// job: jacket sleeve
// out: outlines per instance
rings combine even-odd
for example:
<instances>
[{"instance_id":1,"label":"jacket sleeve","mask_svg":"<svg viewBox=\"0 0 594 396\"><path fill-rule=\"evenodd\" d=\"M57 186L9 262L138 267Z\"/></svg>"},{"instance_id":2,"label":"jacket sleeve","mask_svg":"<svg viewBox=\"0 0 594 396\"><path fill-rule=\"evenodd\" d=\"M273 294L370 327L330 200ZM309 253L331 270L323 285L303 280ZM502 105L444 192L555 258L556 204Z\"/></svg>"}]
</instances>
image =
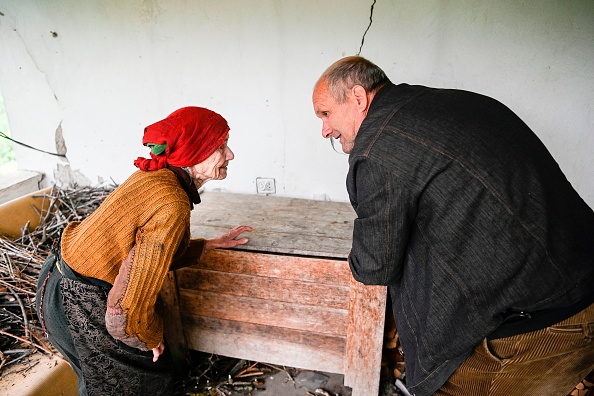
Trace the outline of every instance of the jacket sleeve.
<instances>
[{"instance_id":1,"label":"jacket sleeve","mask_svg":"<svg viewBox=\"0 0 594 396\"><path fill-rule=\"evenodd\" d=\"M355 279L366 284L388 285L401 276L411 224L414 219L414 208L408 205L402 189L396 176L380 165L368 159L359 159L351 166L347 180L347 187L351 201L357 215L354 224L352 248L348 258L349 265Z\"/></svg>"},{"instance_id":2,"label":"jacket sleeve","mask_svg":"<svg viewBox=\"0 0 594 396\"><path fill-rule=\"evenodd\" d=\"M174 254L183 238L184 234L189 227L189 213L183 210L162 210L154 215L149 222L137 231L136 244L122 265L113 287L108 298L108 310L106 314L106 326L111 335L130 346L143 350L150 350L158 345L163 339L163 327L162 320L155 310L156 301L172 261Z\"/></svg>"}]
</instances>

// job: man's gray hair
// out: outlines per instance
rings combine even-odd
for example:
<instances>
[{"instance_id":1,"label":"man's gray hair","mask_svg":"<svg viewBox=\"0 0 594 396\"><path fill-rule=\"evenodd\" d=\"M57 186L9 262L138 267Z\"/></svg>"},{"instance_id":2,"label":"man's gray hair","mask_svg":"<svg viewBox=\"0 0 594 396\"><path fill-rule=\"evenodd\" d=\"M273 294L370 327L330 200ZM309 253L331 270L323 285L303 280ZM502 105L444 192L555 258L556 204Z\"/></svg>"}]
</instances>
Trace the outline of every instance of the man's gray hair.
<instances>
[{"instance_id":1,"label":"man's gray hair","mask_svg":"<svg viewBox=\"0 0 594 396\"><path fill-rule=\"evenodd\" d=\"M330 93L336 102L340 103L344 103L348 96L348 92L356 85L360 85L368 92L374 93L385 84L390 82L383 70L373 63L362 57L358 56L350 56L339 60L326 69L318 81L318 84L326 82Z\"/></svg>"}]
</instances>

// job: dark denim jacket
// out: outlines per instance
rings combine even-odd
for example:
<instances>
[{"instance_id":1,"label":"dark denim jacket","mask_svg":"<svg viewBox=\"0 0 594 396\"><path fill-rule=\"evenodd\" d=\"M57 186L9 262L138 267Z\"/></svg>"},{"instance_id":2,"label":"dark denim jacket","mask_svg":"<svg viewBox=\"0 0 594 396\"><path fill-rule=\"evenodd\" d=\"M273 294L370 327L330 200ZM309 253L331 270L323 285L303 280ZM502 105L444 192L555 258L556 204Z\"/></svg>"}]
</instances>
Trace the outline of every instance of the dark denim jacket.
<instances>
[{"instance_id":1,"label":"dark denim jacket","mask_svg":"<svg viewBox=\"0 0 594 396\"><path fill-rule=\"evenodd\" d=\"M358 133L349 161L347 188L351 202L357 214L349 262L355 278L362 283L388 285L393 303L394 312L405 355L407 387L417 395L433 394L470 354L475 346L501 324L504 312L540 310L571 305L591 292L594 281L594 213L572 187L545 147L527 126L504 105L488 97L464 91L389 84L378 92Z\"/></svg>"}]
</instances>

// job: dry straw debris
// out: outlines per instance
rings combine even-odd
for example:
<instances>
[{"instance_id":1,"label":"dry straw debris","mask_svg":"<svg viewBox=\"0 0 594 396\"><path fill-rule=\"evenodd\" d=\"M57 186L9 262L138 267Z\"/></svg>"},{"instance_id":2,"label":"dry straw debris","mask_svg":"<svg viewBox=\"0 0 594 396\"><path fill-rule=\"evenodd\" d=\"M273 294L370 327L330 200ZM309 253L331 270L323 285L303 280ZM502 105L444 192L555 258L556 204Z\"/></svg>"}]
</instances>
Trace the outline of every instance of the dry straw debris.
<instances>
[{"instance_id":1,"label":"dry straw debris","mask_svg":"<svg viewBox=\"0 0 594 396\"><path fill-rule=\"evenodd\" d=\"M54 187L49 193L38 196L49 201L48 210L43 213L38 213L40 217L40 225L30 232L28 223L23 227L19 238L13 240L0 236L0 375L4 375L6 370L17 363L26 362L27 358L37 351L49 354L56 353L42 331L40 322L35 311L35 299L39 272L43 263L49 254L53 242L68 223L84 219L96 209L115 186L108 186L71 188L65 189Z\"/></svg>"}]
</instances>

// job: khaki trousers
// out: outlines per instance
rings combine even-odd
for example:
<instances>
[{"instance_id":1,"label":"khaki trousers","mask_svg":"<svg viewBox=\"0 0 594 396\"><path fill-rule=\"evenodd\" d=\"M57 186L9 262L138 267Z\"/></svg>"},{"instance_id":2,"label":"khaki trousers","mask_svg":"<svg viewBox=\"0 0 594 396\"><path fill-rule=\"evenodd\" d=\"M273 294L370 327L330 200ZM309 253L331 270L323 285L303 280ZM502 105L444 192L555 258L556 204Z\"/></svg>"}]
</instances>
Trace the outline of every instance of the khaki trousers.
<instances>
[{"instance_id":1,"label":"khaki trousers","mask_svg":"<svg viewBox=\"0 0 594 396\"><path fill-rule=\"evenodd\" d=\"M577 314L548 328L514 336L489 341L484 340L475 349L472 355L457 369L443 386L433 395L446 396L504 396L523 395L530 396L566 396L594 367L594 303Z\"/></svg>"}]
</instances>

